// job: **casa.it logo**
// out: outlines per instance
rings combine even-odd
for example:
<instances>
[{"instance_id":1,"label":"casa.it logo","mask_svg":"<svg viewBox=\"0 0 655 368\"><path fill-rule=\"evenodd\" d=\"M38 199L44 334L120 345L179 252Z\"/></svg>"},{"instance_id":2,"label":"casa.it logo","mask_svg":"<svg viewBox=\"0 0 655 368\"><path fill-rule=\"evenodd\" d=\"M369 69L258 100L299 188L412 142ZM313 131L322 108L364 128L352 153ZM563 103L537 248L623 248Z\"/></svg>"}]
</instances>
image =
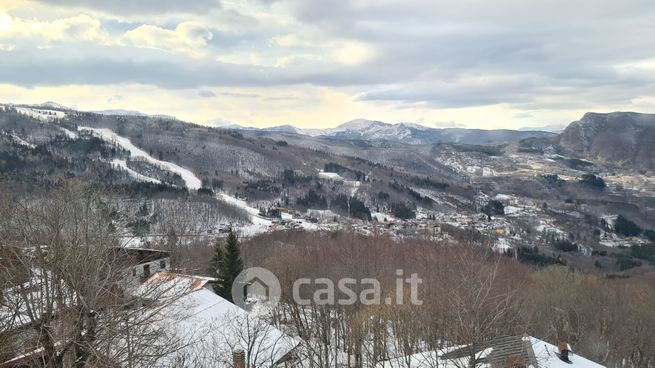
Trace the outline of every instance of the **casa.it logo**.
<instances>
[{"instance_id":1,"label":"casa.it logo","mask_svg":"<svg viewBox=\"0 0 655 368\"><path fill-rule=\"evenodd\" d=\"M240 307L245 309L250 305L254 303L263 303L273 307L279 302L281 295L281 286L277 277L270 271L264 268L257 267L253 267L244 270L238 275L233 284L231 292L234 303Z\"/></svg>"},{"instance_id":2,"label":"casa.it logo","mask_svg":"<svg viewBox=\"0 0 655 368\"><path fill-rule=\"evenodd\" d=\"M374 278L357 279L353 278L342 278L336 281L326 278L299 278L294 281L292 287L292 293L293 301L300 305L353 305L357 303L364 305L401 305L406 303L408 296L410 304L419 306L424 303L419 296L419 287L424 281L415 273L407 274L401 269L397 269L395 273L395 288L388 289L388 293L384 294L381 282ZM264 304L274 308L280 300L281 294L281 286L277 277L270 271L264 268L254 267L242 271L237 277L232 286L233 302L245 310L256 304Z\"/></svg>"}]
</instances>

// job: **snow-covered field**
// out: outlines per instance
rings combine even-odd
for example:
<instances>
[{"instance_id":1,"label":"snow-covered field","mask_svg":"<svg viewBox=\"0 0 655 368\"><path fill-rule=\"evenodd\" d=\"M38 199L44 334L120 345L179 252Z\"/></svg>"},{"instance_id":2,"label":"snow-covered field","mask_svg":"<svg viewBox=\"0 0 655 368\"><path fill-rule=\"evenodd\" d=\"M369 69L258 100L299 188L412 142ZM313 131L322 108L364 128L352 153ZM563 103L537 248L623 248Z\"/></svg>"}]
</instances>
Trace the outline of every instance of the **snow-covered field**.
<instances>
[{"instance_id":1,"label":"snow-covered field","mask_svg":"<svg viewBox=\"0 0 655 368\"><path fill-rule=\"evenodd\" d=\"M67 115L61 111L42 109L29 108L21 107L16 107L16 110L20 113L31 117L38 120L45 122L50 122L55 120L64 118Z\"/></svg>"},{"instance_id":2,"label":"snow-covered field","mask_svg":"<svg viewBox=\"0 0 655 368\"><path fill-rule=\"evenodd\" d=\"M345 180L342 176L337 173L325 172L322 170L320 170L318 174L319 178L328 179L336 181L345 181Z\"/></svg>"}]
</instances>

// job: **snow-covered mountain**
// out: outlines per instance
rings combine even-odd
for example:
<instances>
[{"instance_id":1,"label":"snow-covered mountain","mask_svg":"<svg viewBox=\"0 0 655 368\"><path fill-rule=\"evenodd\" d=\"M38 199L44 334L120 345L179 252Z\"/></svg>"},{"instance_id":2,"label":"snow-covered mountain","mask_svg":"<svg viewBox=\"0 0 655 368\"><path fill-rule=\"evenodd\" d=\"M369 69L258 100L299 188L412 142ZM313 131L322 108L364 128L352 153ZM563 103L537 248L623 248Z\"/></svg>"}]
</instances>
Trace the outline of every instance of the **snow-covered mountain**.
<instances>
[{"instance_id":1,"label":"snow-covered mountain","mask_svg":"<svg viewBox=\"0 0 655 368\"><path fill-rule=\"evenodd\" d=\"M302 129L289 125L285 125L266 128L243 127L236 125L224 126L225 128L266 132L273 132L292 133L316 137L321 137L344 140L391 141L409 144L425 144L451 142L474 144L496 143L510 141L515 141L530 137L546 137L555 136L553 132L539 131L491 130L456 128L447 128L439 129L427 127L418 124L405 122L393 124L373 120L357 119L342 124L334 128L320 129Z\"/></svg>"},{"instance_id":2,"label":"snow-covered mountain","mask_svg":"<svg viewBox=\"0 0 655 368\"><path fill-rule=\"evenodd\" d=\"M176 119L176 117L169 115L160 114L152 115L133 110L115 109L109 109L107 110L95 111L91 111L91 112L102 115L126 116L149 117L168 119Z\"/></svg>"}]
</instances>

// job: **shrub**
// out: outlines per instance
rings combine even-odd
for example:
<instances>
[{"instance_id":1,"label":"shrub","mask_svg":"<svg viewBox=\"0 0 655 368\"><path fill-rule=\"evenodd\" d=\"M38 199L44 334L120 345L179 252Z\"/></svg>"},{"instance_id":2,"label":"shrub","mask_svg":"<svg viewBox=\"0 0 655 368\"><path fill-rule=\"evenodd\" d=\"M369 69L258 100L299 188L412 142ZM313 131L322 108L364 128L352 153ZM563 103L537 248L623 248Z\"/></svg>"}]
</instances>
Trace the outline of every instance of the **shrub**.
<instances>
[{"instance_id":1,"label":"shrub","mask_svg":"<svg viewBox=\"0 0 655 368\"><path fill-rule=\"evenodd\" d=\"M559 177L557 174L542 174L544 175L539 175L548 183L554 185L560 185L564 183L565 181L560 178Z\"/></svg>"},{"instance_id":2,"label":"shrub","mask_svg":"<svg viewBox=\"0 0 655 368\"><path fill-rule=\"evenodd\" d=\"M567 240L562 240L555 242L553 245L555 249L565 252L577 252L578 248L577 244L571 242Z\"/></svg>"},{"instance_id":3,"label":"shrub","mask_svg":"<svg viewBox=\"0 0 655 368\"><path fill-rule=\"evenodd\" d=\"M642 231L642 229L632 221L624 217L623 215L619 215L616 219L614 229L616 233L625 236L638 236Z\"/></svg>"},{"instance_id":4,"label":"shrub","mask_svg":"<svg viewBox=\"0 0 655 368\"><path fill-rule=\"evenodd\" d=\"M391 204L391 211L393 215L399 218L404 220L414 218L416 217L415 213L412 208L411 208L404 203L400 202L396 203Z\"/></svg>"},{"instance_id":5,"label":"shrub","mask_svg":"<svg viewBox=\"0 0 655 368\"><path fill-rule=\"evenodd\" d=\"M637 261L630 258L624 257L618 259L617 258L616 265L620 271L624 271L633 268L641 266L643 264L639 261Z\"/></svg>"},{"instance_id":6,"label":"shrub","mask_svg":"<svg viewBox=\"0 0 655 368\"><path fill-rule=\"evenodd\" d=\"M585 174L581 177L580 182L588 186L598 189L603 189L607 186L603 179L593 174Z\"/></svg>"},{"instance_id":7,"label":"shrub","mask_svg":"<svg viewBox=\"0 0 655 368\"><path fill-rule=\"evenodd\" d=\"M504 206L501 201L495 200L490 200L482 209L482 213L486 214L488 216L500 215L504 215L505 214L504 210Z\"/></svg>"},{"instance_id":8,"label":"shrub","mask_svg":"<svg viewBox=\"0 0 655 368\"><path fill-rule=\"evenodd\" d=\"M214 193L212 189L206 188L199 188L197 191L198 194L201 195L214 196Z\"/></svg>"},{"instance_id":9,"label":"shrub","mask_svg":"<svg viewBox=\"0 0 655 368\"><path fill-rule=\"evenodd\" d=\"M529 264L537 266L544 267L550 265L564 264L562 261L554 257L549 256L539 253L537 248L531 248L522 246L517 249L517 257L519 261L525 264Z\"/></svg>"}]
</instances>

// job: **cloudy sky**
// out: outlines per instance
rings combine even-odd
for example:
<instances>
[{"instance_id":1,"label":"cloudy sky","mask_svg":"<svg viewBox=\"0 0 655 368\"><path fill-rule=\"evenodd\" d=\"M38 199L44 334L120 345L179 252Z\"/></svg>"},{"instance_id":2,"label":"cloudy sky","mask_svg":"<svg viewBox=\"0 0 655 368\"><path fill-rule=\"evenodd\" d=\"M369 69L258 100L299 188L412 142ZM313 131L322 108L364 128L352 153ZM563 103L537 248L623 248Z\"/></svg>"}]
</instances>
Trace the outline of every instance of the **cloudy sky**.
<instances>
[{"instance_id":1,"label":"cloudy sky","mask_svg":"<svg viewBox=\"0 0 655 368\"><path fill-rule=\"evenodd\" d=\"M655 111L655 2L651 0L600 1L596 0L397 0L110 0L0 0L0 101L22 103L54 101L86 110L123 109L169 115L202 124L235 123L256 126L291 124L302 127L329 127L358 117L392 122L409 121L431 126L502 127L514 128L569 123L588 111Z\"/></svg>"}]
</instances>

